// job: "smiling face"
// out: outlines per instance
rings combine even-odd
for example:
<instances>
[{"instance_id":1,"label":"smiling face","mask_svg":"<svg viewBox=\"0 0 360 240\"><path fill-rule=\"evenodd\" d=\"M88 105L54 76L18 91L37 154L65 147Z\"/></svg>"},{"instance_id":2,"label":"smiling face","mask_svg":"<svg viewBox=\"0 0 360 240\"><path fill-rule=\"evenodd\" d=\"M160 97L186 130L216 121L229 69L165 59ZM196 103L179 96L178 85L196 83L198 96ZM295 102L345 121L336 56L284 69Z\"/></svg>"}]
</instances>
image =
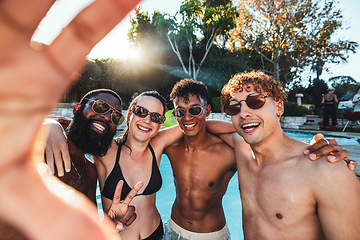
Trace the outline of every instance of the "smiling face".
<instances>
[{"instance_id":1,"label":"smiling face","mask_svg":"<svg viewBox=\"0 0 360 240\"><path fill-rule=\"evenodd\" d=\"M102 100L106 102L116 109L121 111L121 104L117 98L111 94L107 93L99 92L99 93L90 97L88 101L78 110L74 113L74 117L72 122L70 126L69 135L70 138L76 146L86 152L93 154L97 156L101 156L105 155L108 149L111 145L112 140L116 132L116 126L111 121L111 116L112 110L104 114L99 114L95 113L92 109L92 105L94 100Z\"/></svg>"},{"instance_id":2,"label":"smiling face","mask_svg":"<svg viewBox=\"0 0 360 240\"><path fill-rule=\"evenodd\" d=\"M96 95L91 97L85 105L83 112L83 114L87 119L91 120L91 122L90 129L96 132L101 135L102 135L109 131L112 132L116 131L116 125L112 123L111 118L111 116L113 109L109 110L107 113L103 114L99 114L95 113L92 109L93 104L95 100L103 100L116 110L120 111L121 113L122 109L121 104L118 99L114 96L108 93L100 93Z\"/></svg>"},{"instance_id":3,"label":"smiling face","mask_svg":"<svg viewBox=\"0 0 360 240\"><path fill-rule=\"evenodd\" d=\"M265 103L262 107L257 109L253 109L248 106L245 101L249 95L257 93L254 89L252 85L248 85L250 86L250 91L239 91L233 94L232 98L230 99L230 103L236 103L241 102L240 105L241 105L240 112L232 117L232 121L236 130L244 139L247 143L251 145L255 145L261 142L269 136L270 136L281 127L279 121L284 109L283 101L275 101L270 97L266 97ZM261 92L264 96L268 96L269 94L265 92Z\"/></svg>"},{"instance_id":4,"label":"smiling face","mask_svg":"<svg viewBox=\"0 0 360 240\"><path fill-rule=\"evenodd\" d=\"M150 120L150 114L143 118L136 115L130 111L128 114L129 134L139 141L147 141L156 135L162 125L160 123L156 123ZM151 113L158 113L164 116L164 107L160 101L156 98L151 96L141 96L137 101L135 105L142 107L146 109Z\"/></svg>"},{"instance_id":5,"label":"smiling face","mask_svg":"<svg viewBox=\"0 0 360 240\"><path fill-rule=\"evenodd\" d=\"M210 105L206 105L205 101L196 95L190 94L188 96L188 100L182 97L178 97L173 100L174 105L175 109L182 109L186 110L184 117L180 118L177 117L176 119L178 122L185 135L190 136L196 136L201 130L205 130L205 122L206 118L210 113ZM203 108L203 109L199 115L195 116L194 116L189 112L189 108L194 107L199 106Z\"/></svg>"}]
</instances>

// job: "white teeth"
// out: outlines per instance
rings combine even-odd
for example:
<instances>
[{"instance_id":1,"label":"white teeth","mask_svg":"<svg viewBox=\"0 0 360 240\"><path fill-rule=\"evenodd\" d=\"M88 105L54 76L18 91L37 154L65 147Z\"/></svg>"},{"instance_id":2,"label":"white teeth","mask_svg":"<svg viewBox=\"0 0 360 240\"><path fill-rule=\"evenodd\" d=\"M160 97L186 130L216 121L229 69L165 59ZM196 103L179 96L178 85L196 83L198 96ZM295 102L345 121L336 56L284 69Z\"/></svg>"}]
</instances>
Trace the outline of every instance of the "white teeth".
<instances>
[{"instance_id":1,"label":"white teeth","mask_svg":"<svg viewBox=\"0 0 360 240\"><path fill-rule=\"evenodd\" d=\"M259 123L248 123L250 124L245 124L241 126L244 128L248 128L255 127L259 125Z\"/></svg>"},{"instance_id":2,"label":"white teeth","mask_svg":"<svg viewBox=\"0 0 360 240\"><path fill-rule=\"evenodd\" d=\"M187 128L191 128L195 126L195 122L194 124L187 125L183 125Z\"/></svg>"},{"instance_id":3,"label":"white teeth","mask_svg":"<svg viewBox=\"0 0 360 240\"><path fill-rule=\"evenodd\" d=\"M150 129L146 128L143 127L139 125L138 128L143 131L150 131Z\"/></svg>"},{"instance_id":4,"label":"white teeth","mask_svg":"<svg viewBox=\"0 0 360 240\"><path fill-rule=\"evenodd\" d=\"M93 124L95 128L101 131L105 131L105 127L102 125L98 123L96 123L94 122Z\"/></svg>"}]
</instances>

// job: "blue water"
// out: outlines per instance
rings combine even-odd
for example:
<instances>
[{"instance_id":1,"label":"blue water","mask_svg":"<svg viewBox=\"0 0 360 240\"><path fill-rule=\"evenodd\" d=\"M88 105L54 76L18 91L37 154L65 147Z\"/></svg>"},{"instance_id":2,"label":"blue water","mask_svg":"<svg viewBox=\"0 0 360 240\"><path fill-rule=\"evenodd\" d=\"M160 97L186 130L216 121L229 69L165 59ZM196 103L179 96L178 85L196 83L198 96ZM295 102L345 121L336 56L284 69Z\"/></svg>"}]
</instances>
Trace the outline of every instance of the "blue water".
<instances>
[{"instance_id":1,"label":"blue water","mask_svg":"<svg viewBox=\"0 0 360 240\"><path fill-rule=\"evenodd\" d=\"M228 187L227 191L223 198L223 204L228 226L230 231L232 240L243 240L242 221L242 209L238 187L237 172L230 181ZM157 194L156 203L158 209L161 215L163 222L167 222L170 218L171 208L175 198L175 190L170 163L167 156L163 154L160 166L160 170L163 178L163 186ZM309 143L314 135L300 132L286 132L286 134L293 138ZM357 138L346 138L326 136L324 138L333 138L337 140L339 145L355 145L359 143ZM102 213L100 192L98 191L97 199L99 210L99 214L102 218Z\"/></svg>"},{"instance_id":2,"label":"blue water","mask_svg":"<svg viewBox=\"0 0 360 240\"><path fill-rule=\"evenodd\" d=\"M312 138L315 135L313 134L306 133L300 132L296 132L286 131L285 133L290 137L305 142L309 143ZM337 137L326 135L324 133L324 137L327 138L332 138L336 140L337 141L339 145L355 145L359 144L359 139L357 138L353 138Z\"/></svg>"}]
</instances>

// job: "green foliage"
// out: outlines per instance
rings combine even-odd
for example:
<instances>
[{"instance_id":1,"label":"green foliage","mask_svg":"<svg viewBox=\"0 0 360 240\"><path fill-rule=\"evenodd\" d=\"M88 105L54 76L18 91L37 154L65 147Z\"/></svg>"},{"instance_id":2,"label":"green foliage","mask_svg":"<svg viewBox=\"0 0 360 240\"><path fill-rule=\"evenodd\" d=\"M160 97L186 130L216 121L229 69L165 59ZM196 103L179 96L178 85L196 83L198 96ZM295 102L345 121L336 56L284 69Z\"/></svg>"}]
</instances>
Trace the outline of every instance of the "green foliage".
<instances>
[{"instance_id":1,"label":"green foliage","mask_svg":"<svg viewBox=\"0 0 360 240\"><path fill-rule=\"evenodd\" d=\"M214 1L196 0L184 0L179 10L175 16L171 16L167 14L156 14L153 18L153 23L161 36L166 36L173 52L175 53L184 72L191 78L197 79L201 69L209 53L215 42L215 38L221 36L227 38L229 31L235 27L235 21L237 14L236 9L233 5L231 0Z\"/></svg>"},{"instance_id":2,"label":"green foliage","mask_svg":"<svg viewBox=\"0 0 360 240\"><path fill-rule=\"evenodd\" d=\"M322 80L314 79L310 84L308 88L305 91L305 93L310 95L311 97L311 103L315 105L315 113L318 113L320 110L321 112L322 104L321 106L322 95L327 93L328 86L327 85L324 80Z\"/></svg>"},{"instance_id":3,"label":"green foliage","mask_svg":"<svg viewBox=\"0 0 360 240\"><path fill-rule=\"evenodd\" d=\"M322 72L326 63L336 63L347 60L349 52L354 53L358 43L347 40L340 40L337 42L331 42L330 39L342 25L342 18L341 11L336 8L336 0L238 0L237 4L240 16L237 20L237 27L231 31L230 45L233 47L245 47L256 50L262 56L262 61L271 63L270 67L263 64L264 70L273 74L277 80L285 83L292 80L291 78L298 76L305 66L309 67L317 73L317 80Z\"/></svg>"},{"instance_id":4,"label":"green foliage","mask_svg":"<svg viewBox=\"0 0 360 240\"><path fill-rule=\"evenodd\" d=\"M218 97L213 97L212 100L212 112L219 113L221 112L221 98L217 96Z\"/></svg>"},{"instance_id":5,"label":"green foliage","mask_svg":"<svg viewBox=\"0 0 360 240\"><path fill-rule=\"evenodd\" d=\"M235 51L231 52L225 49L217 47L214 47L207 60L200 75L199 74L198 80L204 82L207 86L211 86L220 89L224 86L235 73L238 73L253 69L249 65L247 61L248 59L248 55L247 51Z\"/></svg>"},{"instance_id":6,"label":"green foliage","mask_svg":"<svg viewBox=\"0 0 360 240\"><path fill-rule=\"evenodd\" d=\"M337 95L339 100L351 100L356 91L360 86L358 82L356 80L349 76L338 76L336 77L330 78L328 82L335 90L336 95Z\"/></svg>"},{"instance_id":7,"label":"green foliage","mask_svg":"<svg viewBox=\"0 0 360 240\"><path fill-rule=\"evenodd\" d=\"M301 116L308 115L312 114L312 111L307 109L307 108L297 105L297 103L291 102L284 102L284 112L283 116Z\"/></svg>"}]
</instances>

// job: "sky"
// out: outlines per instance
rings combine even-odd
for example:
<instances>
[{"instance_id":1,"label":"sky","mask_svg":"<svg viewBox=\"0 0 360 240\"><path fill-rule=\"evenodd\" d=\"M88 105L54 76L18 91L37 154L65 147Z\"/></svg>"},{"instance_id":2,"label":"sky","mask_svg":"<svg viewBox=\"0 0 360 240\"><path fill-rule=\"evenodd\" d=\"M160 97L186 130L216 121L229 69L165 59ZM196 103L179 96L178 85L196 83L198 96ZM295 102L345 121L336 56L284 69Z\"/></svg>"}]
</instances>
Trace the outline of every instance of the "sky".
<instances>
[{"instance_id":1,"label":"sky","mask_svg":"<svg viewBox=\"0 0 360 240\"><path fill-rule=\"evenodd\" d=\"M34 40L48 44L50 44L75 15L94 0L57 0L39 26L33 37ZM134 12L130 12L130 14L121 22L101 41L93 48L87 57L100 59L113 58L124 58L137 55L128 45L128 39L127 34L130 28L130 15L134 16ZM335 41L340 38L344 40L351 40L360 43L360 0L338 0L340 5L336 6L343 11L344 21L344 25L347 29L340 30L338 34L332 39ZM322 77L325 81L331 77L344 75L349 76L360 82L360 45L356 54L350 54L347 63L341 63L338 65L329 65L330 72L324 72ZM139 5L145 11L151 13L156 10L168 13L172 15L178 11L181 4L182 0L142 0Z\"/></svg>"}]
</instances>

